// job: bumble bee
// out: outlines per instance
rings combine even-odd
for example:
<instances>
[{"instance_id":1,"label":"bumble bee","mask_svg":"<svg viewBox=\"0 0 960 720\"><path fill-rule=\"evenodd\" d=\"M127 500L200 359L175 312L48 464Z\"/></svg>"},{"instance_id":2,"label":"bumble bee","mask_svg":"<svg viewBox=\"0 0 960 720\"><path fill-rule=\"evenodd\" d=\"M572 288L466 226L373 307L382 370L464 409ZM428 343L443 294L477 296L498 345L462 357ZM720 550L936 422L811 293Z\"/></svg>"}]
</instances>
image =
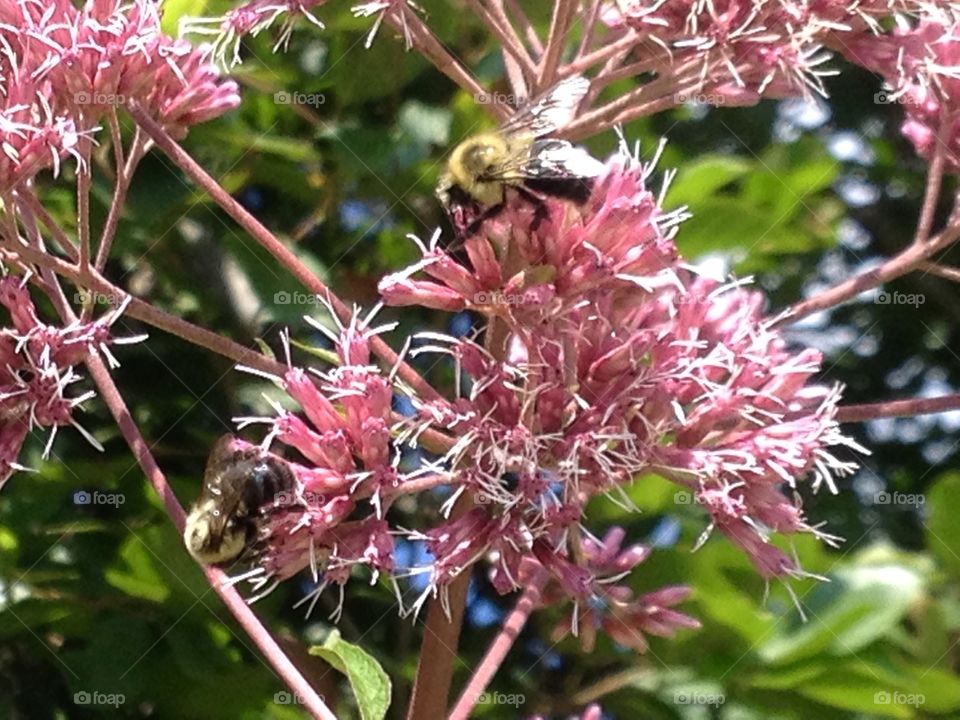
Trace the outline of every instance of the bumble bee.
<instances>
[{"instance_id":1,"label":"bumble bee","mask_svg":"<svg viewBox=\"0 0 960 720\"><path fill-rule=\"evenodd\" d=\"M546 137L568 124L589 88L589 80L581 76L574 76L560 82L542 96L521 108L495 131L469 137L454 148L436 188L436 195L450 218L457 235L462 238L475 232L483 221L495 215L504 205L507 188L512 188L542 211L544 196L560 197L581 204L588 199L595 179L605 166L582 149L564 140Z\"/></svg>"},{"instance_id":2,"label":"bumble bee","mask_svg":"<svg viewBox=\"0 0 960 720\"><path fill-rule=\"evenodd\" d=\"M294 475L287 462L253 447L238 448L234 437L228 434L221 437L214 446L208 458L200 494L190 511L184 529L184 540L187 550L202 565L222 565L248 557L255 552L263 510L280 493L291 491L294 486Z\"/></svg>"}]
</instances>

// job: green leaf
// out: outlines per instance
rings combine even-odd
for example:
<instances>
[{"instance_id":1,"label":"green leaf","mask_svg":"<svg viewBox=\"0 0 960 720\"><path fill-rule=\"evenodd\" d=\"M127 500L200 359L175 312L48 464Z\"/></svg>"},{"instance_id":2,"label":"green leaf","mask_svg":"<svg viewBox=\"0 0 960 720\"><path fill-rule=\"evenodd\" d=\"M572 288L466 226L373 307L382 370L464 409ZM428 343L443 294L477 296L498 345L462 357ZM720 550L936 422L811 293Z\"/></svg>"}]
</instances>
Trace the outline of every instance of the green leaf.
<instances>
[{"instance_id":1,"label":"green leaf","mask_svg":"<svg viewBox=\"0 0 960 720\"><path fill-rule=\"evenodd\" d=\"M390 705L391 693L390 679L375 658L358 646L342 640L338 631L333 630L323 645L310 647L310 653L323 658L339 671L347 676L357 701L363 720L383 720Z\"/></svg>"},{"instance_id":2,"label":"green leaf","mask_svg":"<svg viewBox=\"0 0 960 720\"><path fill-rule=\"evenodd\" d=\"M742 177L752 168L752 164L745 159L729 156L709 155L684 165L671 185L667 197L667 207L686 205L696 207L704 198L716 194L718 190Z\"/></svg>"},{"instance_id":3,"label":"green leaf","mask_svg":"<svg viewBox=\"0 0 960 720\"><path fill-rule=\"evenodd\" d=\"M928 547L942 562L949 569L955 574L960 575L960 524L956 520L956 510L960 505L960 473L952 472L940 476L931 487L927 494L928 516L925 524Z\"/></svg>"},{"instance_id":4,"label":"green leaf","mask_svg":"<svg viewBox=\"0 0 960 720\"><path fill-rule=\"evenodd\" d=\"M854 665L832 667L830 671L796 688L801 695L833 707L866 713L871 717L887 717L908 719L914 717L914 707L907 703L905 695L898 688L890 686L882 677L874 676L870 671L870 666L859 660L853 660Z\"/></svg>"},{"instance_id":5,"label":"green leaf","mask_svg":"<svg viewBox=\"0 0 960 720\"><path fill-rule=\"evenodd\" d=\"M920 597L924 581L919 573L897 564L842 568L830 576L830 581L819 585L802 600L808 619L804 623L795 612L790 623L780 624L782 629L759 649L760 656L769 663L788 663L824 652L834 655L852 654L893 630L911 606Z\"/></svg>"},{"instance_id":6,"label":"green leaf","mask_svg":"<svg viewBox=\"0 0 960 720\"><path fill-rule=\"evenodd\" d=\"M205 10L207 6L207 0L164 0L162 4L162 13L161 28L164 33L174 37L178 36L178 25L181 18L185 16L199 17L205 15Z\"/></svg>"}]
</instances>

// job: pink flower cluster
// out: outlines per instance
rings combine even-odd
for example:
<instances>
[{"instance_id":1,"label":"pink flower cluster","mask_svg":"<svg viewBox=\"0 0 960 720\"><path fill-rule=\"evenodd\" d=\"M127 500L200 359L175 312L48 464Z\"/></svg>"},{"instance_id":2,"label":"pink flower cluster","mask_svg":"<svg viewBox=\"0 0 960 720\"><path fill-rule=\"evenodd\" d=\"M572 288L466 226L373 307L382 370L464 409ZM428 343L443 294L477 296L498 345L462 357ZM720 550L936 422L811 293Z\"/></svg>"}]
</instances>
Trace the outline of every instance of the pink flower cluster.
<instances>
[{"instance_id":1,"label":"pink flower cluster","mask_svg":"<svg viewBox=\"0 0 960 720\"><path fill-rule=\"evenodd\" d=\"M403 479L397 469L400 458L391 445L391 419L392 385L370 361L369 338L379 330L370 330L356 321L334 338L342 365L324 374L292 366L276 382L298 405L304 417L278 406L276 415L269 418L249 418L245 422L266 422L272 427L262 445L266 448L275 440L296 453L299 459L286 460L297 481L294 490L279 494L265 510L268 519L259 566L242 578L254 580L258 588L284 579L309 566L319 583L319 568L323 566L323 581L310 597L314 603L328 584L335 583L342 589L356 565L365 565L373 571L374 583L380 571L394 571L394 542L383 515ZM368 500L371 508L362 518L356 518L362 500Z\"/></svg>"},{"instance_id":2,"label":"pink flower cluster","mask_svg":"<svg viewBox=\"0 0 960 720\"><path fill-rule=\"evenodd\" d=\"M94 322L80 322L64 327L49 325L41 321L23 278L10 275L0 278L0 303L9 314L9 326L0 329L0 463L0 488L15 470L24 469L16 462L27 435L36 428L52 428L44 455L49 453L58 427L72 425L99 449L99 445L73 418L77 407L94 395L92 391L75 397L67 396L68 388L81 379L74 368L91 353L102 352L111 362L115 363L106 346L112 342L110 327L120 313L112 313Z\"/></svg>"},{"instance_id":3,"label":"pink flower cluster","mask_svg":"<svg viewBox=\"0 0 960 720\"><path fill-rule=\"evenodd\" d=\"M954 172L960 170L960 17L951 20L928 18L914 25L903 24L891 33L879 36L863 35L848 44L846 51L848 58L879 74L890 88L876 97L882 102L897 103L905 109L906 118L901 131L911 142L920 156L928 160L933 157L938 142L942 142L947 168Z\"/></svg>"},{"instance_id":4,"label":"pink flower cluster","mask_svg":"<svg viewBox=\"0 0 960 720\"><path fill-rule=\"evenodd\" d=\"M587 505L601 493L629 507L623 488L652 472L679 484L710 514L711 524L744 549L765 579L803 574L792 558L772 542L773 534L818 533L784 491L811 477L815 487L855 468L832 455L830 446L848 444L834 420L838 391L812 383L821 359L815 351L791 352L763 315L761 294L698 277L680 261L673 238L683 212L665 213L645 183L653 168L624 153L612 158L583 207L552 199L539 209L517 196L464 245L465 259L432 243L414 266L382 280L381 293L389 304L476 311L487 318L486 344L428 333L413 354L437 352L453 358L459 389L465 374L469 391L452 399L412 399L416 415L391 428L391 383L369 364L366 324L355 322L335 337L342 365L319 377L319 390L302 370L291 368L280 382L308 420L278 408L265 447L275 438L298 452L296 505L283 511L268 508L270 542L252 576L262 583L327 563L323 581L343 585L355 564L391 572L393 547L386 513L394 496L446 485L449 492L437 525L403 533L423 543L430 556L429 583L413 609L479 563L488 561L492 586L506 594L542 577L547 604L573 603L561 632L573 631L588 645L598 629L641 651L648 647L644 634L667 635L697 622L671 608L688 596L687 588L669 587L639 595L621 581L648 555L640 545L621 549L625 534L617 527L598 539L587 529ZM454 439L447 454L412 473L401 473L396 447L431 430ZM433 474L434 482L418 486L416 475ZM469 497L465 509L451 516L453 505ZM372 509L363 516L361 500L370 498Z\"/></svg>"},{"instance_id":5,"label":"pink flower cluster","mask_svg":"<svg viewBox=\"0 0 960 720\"><path fill-rule=\"evenodd\" d=\"M158 5L148 0L87 2L78 6L69 0L0 0L0 178L0 192L11 188L50 166L57 172L61 159L70 154L80 161L79 146L83 137L97 130L97 122L112 109L132 102L140 105L174 134L183 136L191 125L216 117L239 104L236 83L221 80L204 51L162 34Z\"/></svg>"},{"instance_id":6,"label":"pink flower cluster","mask_svg":"<svg viewBox=\"0 0 960 720\"><path fill-rule=\"evenodd\" d=\"M649 2L645 0L622 0L608 5L603 17L609 27L623 32L632 31L637 39L636 60L657 57L656 47L667 49L667 54L649 69L659 71L668 66L675 77L676 92L714 105L753 105L762 97L783 97L806 93L810 90L826 96L822 78L835 73L823 67L831 55L826 49L842 50L849 38L878 31L881 19L904 15L942 16L951 3L937 3L920 0L820 0L812 1L784 0L685 0L666 2Z\"/></svg>"}]
</instances>

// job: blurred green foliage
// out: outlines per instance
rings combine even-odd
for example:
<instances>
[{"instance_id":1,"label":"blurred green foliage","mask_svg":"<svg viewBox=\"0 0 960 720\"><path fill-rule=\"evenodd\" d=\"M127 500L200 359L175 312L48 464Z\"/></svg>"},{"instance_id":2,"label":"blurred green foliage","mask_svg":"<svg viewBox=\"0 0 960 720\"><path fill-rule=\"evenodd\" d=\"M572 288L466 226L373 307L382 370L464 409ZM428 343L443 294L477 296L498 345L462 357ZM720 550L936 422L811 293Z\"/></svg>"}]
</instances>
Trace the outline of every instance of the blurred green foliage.
<instances>
[{"instance_id":1,"label":"blurred green foliage","mask_svg":"<svg viewBox=\"0 0 960 720\"><path fill-rule=\"evenodd\" d=\"M696 591L684 608L705 626L671 640L653 638L650 653L637 655L602 639L589 655L571 637L552 645L553 612L534 616L489 690L522 698L519 707L480 704L476 717L564 716L596 699L610 718L768 720L960 717L960 534L955 417L876 422L848 429L875 452L858 476L841 484L839 495L804 496L810 516L847 540L837 550L805 537L791 544L811 578L767 588L742 554L718 535L692 554L705 514L657 478L639 478L627 492L643 512L629 515L607 498L591 507L590 526L596 533L615 523L657 549L633 581L641 591L684 582ZM0 718L296 719L305 716L227 613L192 561L104 409L93 401L84 422L107 448L101 456L70 431L59 435L49 462L39 458L45 437L32 438L25 462L40 472L14 476L0 496ZM192 132L186 147L215 177L349 300L368 307L376 301L376 280L415 258L407 233L427 237L444 222L431 193L447 147L491 121L477 104L384 28L369 51L362 46L369 23L352 17L346 4L321 8L327 31L303 25L284 54L272 55L269 32L244 46L245 63L235 73L245 89L242 109ZM751 109L684 108L627 126L624 133L651 157L662 135L670 139L654 181L678 168L665 203L691 209L677 239L686 256L757 280L776 309L874 262L908 242L922 192L924 169L897 135L898 108L872 103L877 80L852 70L830 82L831 105L766 102ZM278 333L285 326L304 344L323 344L301 317L324 314L279 267L160 155L152 154L143 164L131 191L108 276L165 309L240 341L279 349ZM878 305L865 297L794 331L790 338L825 349L824 381L847 383L849 400L860 402L958 387L956 288L932 277L910 276L896 286L928 297L923 309ZM179 498L186 504L195 496L206 450L237 416L265 413L264 384L232 370L228 362L154 330L148 342L121 349L117 381ZM398 621L392 593L360 582L349 587L339 631L383 666L393 685L390 717L401 718L416 664L421 622ZM427 3L428 21L441 38L493 88L505 89L497 49L470 14L437 0ZM291 607L309 585L295 578L255 606L279 639L301 649L330 639L333 598L324 598L310 619ZM499 598L477 577L459 655L458 684L481 655L512 598ZM359 717L349 678L304 653L308 676L342 717ZM449 331L451 318L442 314L384 311L406 332L427 328ZM68 226L74 213L70 193L51 184L45 201ZM170 28L177 13L215 14L224 3L167 2ZM121 494L123 504L77 505L75 491ZM438 508L399 505L405 525L421 527ZM102 223L111 191L101 171L95 189L94 221ZM83 692L124 699L118 706L77 703ZM611 132L587 143L601 157L615 148ZM318 97L312 107L276 101L283 92ZM438 385L450 384L450 368L421 366ZM883 492L918 495L913 503L883 503ZM124 319L120 334L145 331L136 321Z\"/></svg>"}]
</instances>

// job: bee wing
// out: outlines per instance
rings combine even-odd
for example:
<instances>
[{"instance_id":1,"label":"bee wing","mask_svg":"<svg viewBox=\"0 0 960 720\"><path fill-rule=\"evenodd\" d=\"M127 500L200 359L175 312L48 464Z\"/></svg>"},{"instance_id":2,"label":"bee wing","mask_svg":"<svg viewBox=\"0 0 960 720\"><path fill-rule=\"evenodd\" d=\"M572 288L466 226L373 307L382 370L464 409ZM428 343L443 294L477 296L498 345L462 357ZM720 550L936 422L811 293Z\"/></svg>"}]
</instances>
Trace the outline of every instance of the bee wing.
<instances>
[{"instance_id":1,"label":"bee wing","mask_svg":"<svg viewBox=\"0 0 960 720\"><path fill-rule=\"evenodd\" d=\"M580 178L595 178L602 174L605 168L604 164L592 156L584 149L562 140L550 139L534 141L526 168L528 179L564 179L572 176Z\"/></svg>"},{"instance_id":2,"label":"bee wing","mask_svg":"<svg viewBox=\"0 0 960 720\"><path fill-rule=\"evenodd\" d=\"M225 434L217 440L210 452L205 469L203 481L204 490L205 489L215 483L219 484L219 478L222 474L224 470L233 459L236 453L231 447L234 437L230 434Z\"/></svg>"},{"instance_id":3,"label":"bee wing","mask_svg":"<svg viewBox=\"0 0 960 720\"><path fill-rule=\"evenodd\" d=\"M562 180L574 178L594 178L600 175L605 168L604 164L592 157L587 151L564 140L547 139L534 141L529 152L512 158L500 164L482 176L483 181L521 182L525 180Z\"/></svg>"},{"instance_id":4,"label":"bee wing","mask_svg":"<svg viewBox=\"0 0 960 720\"><path fill-rule=\"evenodd\" d=\"M565 126L572 120L581 101L589 89L590 80L580 75L575 75L560 82L539 97L517 110L515 114L504 122L500 128L504 135L541 137Z\"/></svg>"}]
</instances>

